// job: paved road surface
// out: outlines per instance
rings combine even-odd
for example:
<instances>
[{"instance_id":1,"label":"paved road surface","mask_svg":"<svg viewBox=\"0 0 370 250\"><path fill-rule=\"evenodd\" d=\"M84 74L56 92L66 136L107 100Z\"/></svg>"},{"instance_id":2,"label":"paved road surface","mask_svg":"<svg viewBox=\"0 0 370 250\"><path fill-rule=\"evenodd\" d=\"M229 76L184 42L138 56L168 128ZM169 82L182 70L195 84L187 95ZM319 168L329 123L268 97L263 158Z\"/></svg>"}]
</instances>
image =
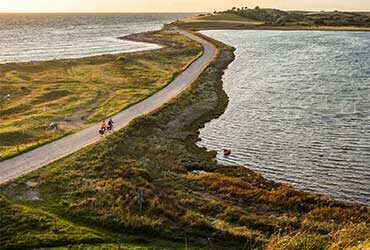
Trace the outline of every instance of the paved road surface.
<instances>
[{"instance_id":1,"label":"paved road surface","mask_svg":"<svg viewBox=\"0 0 370 250\"><path fill-rule=\"evenodd\" d=\"M57 140L33 150L22 154L13 158L0 162L0 185L31 172L73 153L86 146L94 143L101 139L101 136L98 134L99 124L96 124L81 131ZM191 85L211 62L216 53L216 48L209 42L197 36L182 30L176 30L180 33L202 44L204 48L204 54L195 61L171 83L155 94L139 103L124 110L113 117L116 129L120 129L128 125L134 119L149 113L157 109L179 94L184 90Z\"/></svg>"}]
</instances>

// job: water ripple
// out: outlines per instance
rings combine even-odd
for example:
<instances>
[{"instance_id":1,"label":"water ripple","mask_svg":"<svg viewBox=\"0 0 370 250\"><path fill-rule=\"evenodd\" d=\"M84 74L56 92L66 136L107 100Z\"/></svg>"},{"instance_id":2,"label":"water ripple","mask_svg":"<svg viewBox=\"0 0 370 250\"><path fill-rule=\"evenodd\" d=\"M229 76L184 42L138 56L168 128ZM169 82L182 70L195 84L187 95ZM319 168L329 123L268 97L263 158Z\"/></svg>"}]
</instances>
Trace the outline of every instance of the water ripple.
<instances>
[{"instance_id":1,"label":"water ripple","mask_svg":"<svg viewBox=\"0 0 370 250\"><path fill-rule=\"evenodd\" d=\"M226 111L220 118L209 123L201 131L201 141L199 145L219 152L217 158L220 163L244 165L262 173L267 177L278 181L285 182L305 191L327 194L337 199L358 202L370 205L370 71L368 65L370 65L370 33L360 32L309 32L303 31L291 32L269 31L206 31L205 34L236 47L236 59L225 73L224 80L224 88L231 100ZM226 148L232 150L233 154L227 157L223 157L222 150Z\"/></svg>"},{"instance_id":2,"label":"water ripple","mask_svg":"<svg viewBox=\"0 0 370 250\"><path fill-rule=\"evenodd\" d=\"M0 63L19 62L74 58L105 54L117 54L117 53L138 51L158 48L160 46L150 44L119 40L117 37L135 33L160 29L165 24L181 18L193 16L195 14L183 13L180 14L172 13L166 14L0 14Z\"/></svg>"}]
</instances>

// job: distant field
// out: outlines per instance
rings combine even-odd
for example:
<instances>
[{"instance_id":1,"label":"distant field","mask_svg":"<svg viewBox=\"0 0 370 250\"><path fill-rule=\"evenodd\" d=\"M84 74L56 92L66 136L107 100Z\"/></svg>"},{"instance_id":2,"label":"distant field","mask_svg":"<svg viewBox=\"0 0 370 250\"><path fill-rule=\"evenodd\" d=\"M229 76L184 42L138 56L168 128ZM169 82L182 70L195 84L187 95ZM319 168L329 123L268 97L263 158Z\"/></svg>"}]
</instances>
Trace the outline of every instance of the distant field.
<instances>
[{"instance_id":1,"label":"distant field","mask_svg":"<svg viewBox=\"0 0 370 250\"><path fill-rule=\"evenodd\" d=\"M353 17L353 13L341 12L306 12L298 11L284 12L279 10L269 9L263 9L259 10L249 10L251 13L243 11L226 12L205 16L200 16L193 18L185 19L177 24L183 28L195 30L230 29L240 30L247 29L278 30L322 30L345 31L370 31L370 26L358 25L352 19L352 22L348 21L348 18ZM252 14L256 16L256 18L246 17L246 13ZM362 15L366 16L367 12L362 12ZM364 24L364 20L362 18L360 23ZM280 18L276 17L280 15L282 16ZM287 16L291 16L289 20Z\"/></svg>"},{"instance_id":2,"label":"distant field","mask_svg":"<svg viewBox=\"0 0 370 250\"><path fill-rule=\"evenodd\" d=\"M196 28L200 30L205 29L210 29L215 28L219 29L231 27L246 27L263 25L265 23L247 18L232 14L226 13L224 14L214 15L197 17L193 18L186 19L181 23L181 27L193 29Z\"/></svg>"},{"instance_id":3,"label":"distant field","mask_svg":"<svg viewBox=\"0 0 370 250\"><path fill-rule=\"evenodd\" d=\"M72 60L61 60L45 62L12 64L0 65L0 159L57 138L119 112L130 105L144 99L168 84L173 77L189 65L201 53L202 47L185 37L164 31L153 33L147 33L142 39L163 44L168 47L159 50L117 55L109 55ZM57 122L61 130L55 131L47 128L51 122Z\"/></svg>"},{"instance_id":4,"label":"distant field","mask_svg":"<svg viewBox=\"0 0 370 250\"><path fill-rule=\"evenodd\" d=\"M248 23L255 24L263 24L263 22L258 21L248 18L233 14L228 13L224 13L224 14L211 15L207 16L193 18L191 19L187 19L187 20L195 22L198 21L218 21L223 22L221 21L232 22Z\"/></svg>"}]
</instances>

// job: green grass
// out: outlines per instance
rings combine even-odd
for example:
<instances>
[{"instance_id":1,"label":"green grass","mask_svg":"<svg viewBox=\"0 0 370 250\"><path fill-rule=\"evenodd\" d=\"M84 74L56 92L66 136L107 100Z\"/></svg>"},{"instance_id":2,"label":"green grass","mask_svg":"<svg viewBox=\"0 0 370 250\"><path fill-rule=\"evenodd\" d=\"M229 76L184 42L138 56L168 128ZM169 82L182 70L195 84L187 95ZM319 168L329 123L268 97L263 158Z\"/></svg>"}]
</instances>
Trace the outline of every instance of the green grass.
<instances>
[{"instance_id":1,"label":"green grass","mask_svg":"<svg viewBox=\"0 0 370 250\"><path fill-rule=\"evenodd\" d=\"M166 31L146 33L136 36L135 40L143 40L162 44L165 48L152 51L114 55L109 55L72 60L60 60L45 62L10 64L0 65L0 158L3 159L85 127L89 124L110 116L151 95L166 85L180 72L199 56L202 50L200 45L183 36L174 34ZM61 130L55 131L47 128L52 121L60 124Z\"/></svg>"},{"instance_id":2,"label":"green grass","mask_svg":"<svg viewBox=\"0 0 370 250\"><path fill-rule=\"evenodd\" d=\"M27 206L14 204L0 195L0 249L11 249L28 248L36 246L52 246L67 242L71 244L100 242L104 240L98 233L90 229L76 225L52 214Z\"/></svg>"},{"instance_id":3,"label":"green grass","mask_svg":"<svg viewBox=\"0 0 370 250\"><path fill-rule=\"evenodd\" d=\"M133 244L129 243L113 244L101 244L87 245L89 244L72 245L67 247L63 247L47 248L49 250L120 250L160 250L164 249L171 250L183 250L185 246L185 243L180 245L181 244L176 244L169 242L158 242L154 244L153 243L147 244ZM188 247L189 250L195 250L200 248L196 248Z\"/></svg>"},{"instance_id":4,"label":"green grass","mask_svg":"<svg viewBox=\"0 0 370 250\"><path fill-rule=\"evenodd\" d=\"M110 236L98 230L94 230L87 227L72 223L53 214L34 208L31 206L17 204L0 195L0 249L29 249L33 248L42 249L87 249L91 250L106 249L148 250L165 249L183 249L184 243L175 243L163 240L149 240L138 237L132 237L125 235L116 235ZM107 244L101 242L116 242Z\"/></svg>"},{"instance_id":5,"label":"green grass","mask_svg":"<svg viewBox=\"0 0 370 250\"><path fill-rule=\"evenodd\" d=\"M117 235L125 235L123 244L137 244L141 247L150 247L162 249L174 248L185 249L185 238L190 249L208 249L212 250L225 249L266 249L274 242L279 243L283 238L283 246L286 242L294 249L313 249L309 246L329 247L332 243L347 241L346 246L356 246L362 242L348 242L348 234L336 234L350 225L360 229L351 231L357 232L356 241L366 240L370 233L362 228L367 228L370 223L370 209L360 205L337 202L323 196L301 192L286 185L275 183L246 168L238 166L221 166L215 160L216 152L210 152L195 145L198 139L197 131L206 122L217 117L224 112L228 101L220 80L224 70L234 58L233 49L220 43L212 41L219 48L218 56L193 85L181 95L155 112L136 120L128 127L91 146L22 178L1 188L1 192L18 204L51 214L71 223L102 233L106 244L117 244ZM26 238L19 238L23 244L37 245L37 241ZM58 246L66 249L70 244L77 250L79 244L73 244L69 240ZM100 244L88 244L88 249L101 248ZM21 230L18 223L10 226L14 230ZM205 174L194 174L192 170L204 170ZM139 203L139 192L143 194L141 210ZM37 199L30 197L29 193L37 195ZM12 240L12 235L8 235L5 239Z\"/></svg>"}]
</instances>

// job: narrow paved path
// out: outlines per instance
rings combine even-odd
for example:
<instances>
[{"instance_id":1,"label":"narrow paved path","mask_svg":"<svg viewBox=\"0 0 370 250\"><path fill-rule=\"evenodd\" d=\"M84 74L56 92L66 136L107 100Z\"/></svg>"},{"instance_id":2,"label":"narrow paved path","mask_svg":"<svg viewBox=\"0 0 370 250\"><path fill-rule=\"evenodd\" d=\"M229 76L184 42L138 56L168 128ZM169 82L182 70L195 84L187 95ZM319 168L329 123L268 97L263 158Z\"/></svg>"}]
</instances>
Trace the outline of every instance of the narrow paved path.
<instances>
[{"instance_id":1,"label":"narrow paved path","mask_svg":"<svg viewBox=\"0 0 370 250\"><path fill-rule=\"evenodd\" d=\"M96 124L83 130L50 143L28 152L22 154L13 158L0 162L0 185L40 168L77 151L86 146L94 143L101 139L101 136L98 134L99 124ZM120 129L128 125L134 119L149 113L157 109L175 97L191 85L211 62L216 53L216 48L210 42L183 30L175 29L180 33L202 44L204 48L204 54L195 61L171 83L157 93L135 105L124 110L113 117L115 124L115 129Z\"/></svg>"}]
</instances>

